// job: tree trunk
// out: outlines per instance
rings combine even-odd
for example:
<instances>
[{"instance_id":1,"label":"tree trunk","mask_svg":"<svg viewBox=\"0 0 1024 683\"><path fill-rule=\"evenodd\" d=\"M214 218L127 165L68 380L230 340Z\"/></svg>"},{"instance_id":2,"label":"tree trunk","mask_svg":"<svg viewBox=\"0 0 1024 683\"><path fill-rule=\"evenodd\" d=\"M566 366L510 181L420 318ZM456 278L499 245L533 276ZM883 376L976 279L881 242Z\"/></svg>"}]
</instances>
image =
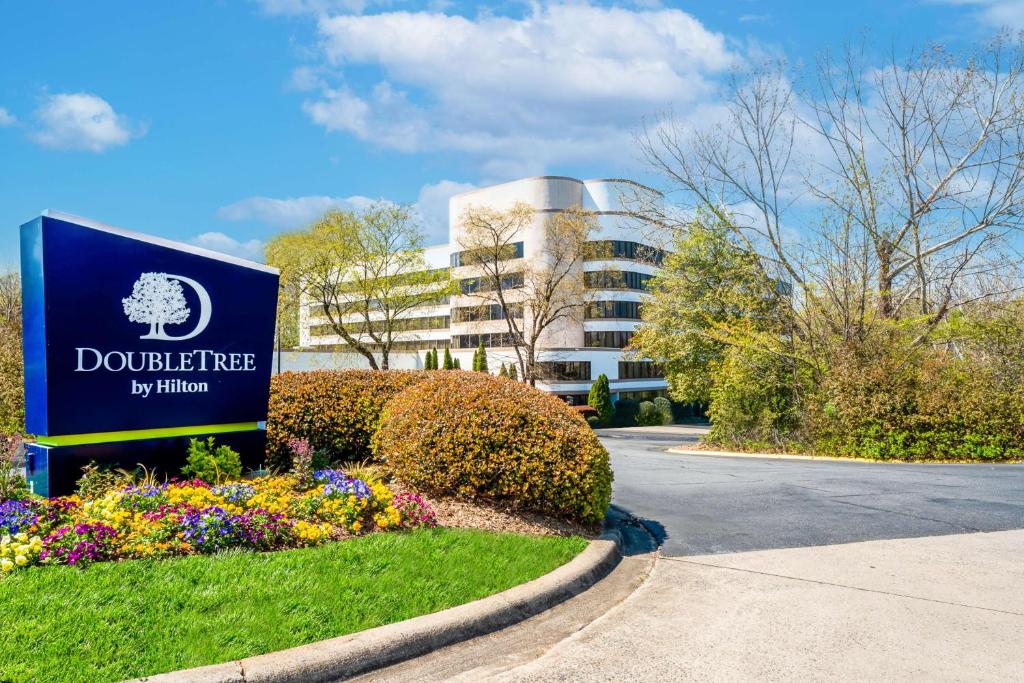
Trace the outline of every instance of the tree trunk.
<instances>
[{"instance_id":1,"label":"tree trunk","mask_svg":"<svg viewBox=\"0 0 1024 683\"><path fill-rule=\"evenodd\" d=\"M877 246L876 250L879 261L878 276L878 303L877 308L879 316L884 319L892 319L894 315L892 289L893 285L892 266L893 246L888 239L883 239Z\"/></svg>"}]
</instances>

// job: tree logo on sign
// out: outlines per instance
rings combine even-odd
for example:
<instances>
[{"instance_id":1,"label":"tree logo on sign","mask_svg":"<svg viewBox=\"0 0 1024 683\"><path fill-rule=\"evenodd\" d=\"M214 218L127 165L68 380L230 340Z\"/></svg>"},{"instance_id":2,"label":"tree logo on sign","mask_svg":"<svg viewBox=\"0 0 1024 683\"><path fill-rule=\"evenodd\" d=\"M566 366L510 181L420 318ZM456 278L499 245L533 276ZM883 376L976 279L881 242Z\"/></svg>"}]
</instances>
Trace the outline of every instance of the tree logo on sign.
<instances>
[{"instance_id":1,"label":"tree logo on sign","mask_svg":"<svg viewBox=\"0 0 1024 683\"><path fill-rule=\"evenodd\" d=\"M134 285L130 296L122 299L125 314L131 322L150 325L149 331L139 338L144 339L172 341L186 340L195 337L205 330L210 321L212 305L210 297L204 286L192 279L184 276L165 273L150 272L142 273ZM176 336L166 333L165 325L178 325L187 322L192 312L186 299L183 284L188 286L197 294L200 309L198 321L192 331L186 334Z\"/></svg>"}]
</instances>

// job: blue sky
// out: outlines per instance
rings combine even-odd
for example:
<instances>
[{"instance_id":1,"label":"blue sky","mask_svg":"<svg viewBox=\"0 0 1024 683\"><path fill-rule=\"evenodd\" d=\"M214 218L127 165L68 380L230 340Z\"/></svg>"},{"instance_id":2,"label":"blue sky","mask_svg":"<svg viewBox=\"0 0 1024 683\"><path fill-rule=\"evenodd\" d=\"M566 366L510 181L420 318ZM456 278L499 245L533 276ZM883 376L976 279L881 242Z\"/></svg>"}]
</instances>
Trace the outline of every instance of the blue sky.
<instances>
[{"instance_id":1,"label":"blue sky","mask_svg":"<svg viewBox=\"0 0 1024 683\"><path fill-rule=\"evenodd\" d=\"M1020 0L901 0L844 2L760 2L756 0L673 2L473 3L384 0L297 0L83 3L0 0L0 266L17 261L17 226L48 208L252 257L275 232L299 226L329 206L358 207L378 198L416 205L435 243L445 236L447 196L475 186L541 173L590 177L647 177L630 141L644 117L669 109L699 119L703 108L714 106L722 79L736 63L770 53L803 62L868 30L877 44L902 48L933 40L966 47L1004 25L1024 29L1024 3Z\"/></svg>"}]
</instances>

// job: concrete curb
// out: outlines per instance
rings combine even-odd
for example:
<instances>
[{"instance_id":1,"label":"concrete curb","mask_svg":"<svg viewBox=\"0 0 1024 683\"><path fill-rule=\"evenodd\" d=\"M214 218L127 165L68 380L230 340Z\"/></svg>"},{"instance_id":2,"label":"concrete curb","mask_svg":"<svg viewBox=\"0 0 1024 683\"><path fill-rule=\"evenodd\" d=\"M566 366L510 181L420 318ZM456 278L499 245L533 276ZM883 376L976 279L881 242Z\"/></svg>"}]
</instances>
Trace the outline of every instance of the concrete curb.
<instances>
[{"instance_id":1,"label":"concrete curb","mask_svg":"<svg viewBox=\"0 0 1024 683\"><path fill-rule=\"evenodd\" d=\"M443 647L502 629L546 610L579 594L607 575L621 560L622 537L617 529L610 529L567 564L537 579L486 598L438 612L352 634L276 652L235 661L135 679L155 683L240 683L337 681L417 657Z\"/></svg>"},{"instance_id":2,"label":"concrete curb","mask_svg":"<svg viewBox=\"0 0 1024 683\"><path fill-rule=\"evenodd\" d=\"M799 454L740 452L674 447L667 449L667 452L677 454L703 456L766 459L781 460L802 460L825 461L867 464L904 465L924 466L933 465L983 465L996 466L1006 464L1017 464L1021 461L1013 460L994 461L934 460L880 460L858 457L816 456Z\"/></svg>"}]
</instances>

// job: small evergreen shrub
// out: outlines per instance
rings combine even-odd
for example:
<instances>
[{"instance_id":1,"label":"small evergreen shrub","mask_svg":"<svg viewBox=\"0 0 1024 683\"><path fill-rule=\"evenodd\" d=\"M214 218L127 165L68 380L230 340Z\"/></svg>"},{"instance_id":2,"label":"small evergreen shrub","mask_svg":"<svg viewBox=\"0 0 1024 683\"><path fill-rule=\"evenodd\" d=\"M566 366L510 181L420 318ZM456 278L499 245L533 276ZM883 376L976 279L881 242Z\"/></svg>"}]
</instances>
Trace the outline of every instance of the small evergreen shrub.
<instances>
[{"instance_id":1,"label":"small evergreen shrub","mask_svg":"<svg viewBox=\"0 0 1024 683\"><path fill-rule=\"evenodd\" d=\"M590 390L588 397L588 404L596 410L602 425L607 425L611 424L614 414L614 410L611 401L608 377L602 372L595 381Z\"/></svg>"},{"instance_id":2,"label":"small evergreen shrub","mask_svg":"<svg viewBox=\"0 0 1024 683\"><path fill-rule=\"evenodd\" d=\"M182 473L187 476L199 479L210 484L219 484L223 482L240 479L242 470L240 457L238 453L226 445L216 445L215 438L211 436L205 441L194 438L190 439L189 451L186 464L182 469Z\"/></svg>"},{"instance_id":3,"label":"small evergreen shrub","mask_svg":"<svg viewBox=\"0 0 1024 683\"><path fill-rule=\"evenodd\" d=\"M524 384L480 373L438 373L398 394L384 409L379 429L371 441L374 454L405 484L445 494L502 501L521 508L591 523L600 521L610 501L612 476L608 454L581 416L561 400Z\"/></svg>"},{"instance_id":4,"label":"small evergreen shrub","mask_svg":"<svg viewBox=\"0 0 1024 683\"><path fill-rule=\"evenodd\" d=\"M613 422L616 426L623 427L627 427L636 425L639 408L636 401L629 399L621 399L615 402L615 409Z\"/></svg>"},{"instance_id":5,"label":"small evergreen shrub","mask_svg":"<svg viewBox=\"0 0 1024 683\"><path fill-rule=\"evenodd\" d=\"M636 421L639 426L657 426L662 424L662 416L653 402L649 401L640 402Z\"/></svg>"},{"instance_id":6,"label":"small evergreen shrub","mask_svg":"<svg viewBox=\"0 0 1024 683\"><path fill-rule=\"evenodd\" d=\"M449 349L445 347L442 369L446 370L450 370L455 369L455 365L451 354Z\"/></svg>"},{"instance_id":7,"label":"small evergreen shrub","mask_svg":"<svg viewBox=\"0 0 1024 683\"><path fill-rule=\"evenodd\" d=\"M376 431L382 408L398 392L432 375L416 371L341 370L337 371L287 372L272 377L267 430L267 460L269 468L285 473L292 468L292 457L289 440L305 438L313 448L319 465L329 462L360 461L370 456L370 437Z\"/></svg>"}]
</instances>

